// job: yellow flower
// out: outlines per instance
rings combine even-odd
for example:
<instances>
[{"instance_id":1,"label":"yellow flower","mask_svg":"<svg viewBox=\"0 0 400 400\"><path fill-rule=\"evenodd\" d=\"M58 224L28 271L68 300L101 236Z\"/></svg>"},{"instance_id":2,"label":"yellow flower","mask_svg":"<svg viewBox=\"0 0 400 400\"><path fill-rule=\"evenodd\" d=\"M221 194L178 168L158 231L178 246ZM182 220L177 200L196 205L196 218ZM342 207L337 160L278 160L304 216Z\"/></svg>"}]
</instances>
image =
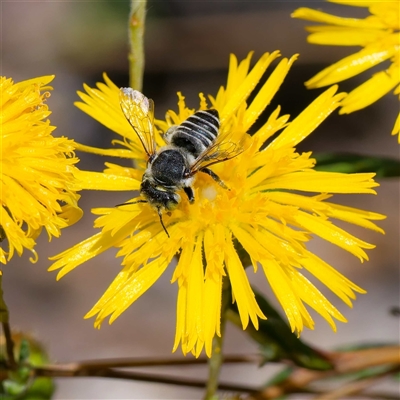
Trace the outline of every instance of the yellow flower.
<instances>
[{"instance_id":1,"label":"yellow flower","mask_svg":"<svg viewBox=\"0 0 400 400\"><path fill-rule=\"evenodd\" d=\"M291 15L294 17L322 23L326 25L306 27L311 33L308 37L308 42L321 45L361 46L363 49L339 61L323 70L305 83L308 88L318 88L348 79L365 71L385 61L389 60L391 64L388 68L377 73L350 93L342 102L340 114L347 114L366 107L375 102L392 90L395 95L400 95L400 0L389 1L383 0L365 1L327 0L339 4L368 8L371 15L363 19L337 17L323 12L307 8L299 8ZM400 144L400 113L399 113L392 132L392 136L398 134L398 140Z\"/></svg>"},{"instance_id":2,"label":"yellow flower","mask_svg":"<svg viewBox=\"0 0 400 400\"><path fill-rule=\"evenodd\" d=\"M184 194L177 208L169 214L164 213L163 218L170 237L163 230L156 211L149 204L135 203L116 208L100 208L92 211L99 216L95 223L100 232L55 257L50 270L60 269L58 279L79 265L112 247L119 248L118 256L123 257L122 269L108 289L86 317L96 316L95 327L110 315L110 324L150 287L162 275L176 254L180 256L171 278L178 286L176 336L174 350L181 344L184 355L190 351L198 357L204 347L210 357L213 337L220 334L222 279L228 276L244 329L250 321L257 328L259 318L265 318L256 301L237 251L240 244L251 257L254 271L261 267L272 289L287 315L292 330L300 333L304 326L313 329L314 323L304 304L318 311L335 330L334 318L345 321L342 315L301 272L311 273L350 306L356 292L365 292L307 249L306 245L313 235L319 236L353 254L362 261L368 258L364 250L375 247L353 236L329 220L333 218L382 232L371 220L383 219L382 215L328 202L331 193L374 193L373 174L346 174L315 171L311 152L298 154L294 147L307 136L337 107L344 94L335 94L337 88L331 87L290 123L288 115L279 116L280 107L273 111L262 126L251 131L253 125L274 96L296 58L282 59L252 101L247 100L270 64L279 57L279 52L265 53L251 70L251 54L238 64L236 57L231 55L227 85L219 90L216 97L208 96L210 106L200 93L200 109L215 108L220 113L221 133L237 143L247 138L248 145L242 154L211 167L231 190L222 189L210 176L200 172L195 175L195 201L191 205ZM124 117L119 104L119 89L104 75L106 84L99 83L97 90L85 86L87 94L79 93L83 103L77 103L78 107L122 136L124 148L105 151L77 145L85 151L143 160L136 169L109 164L105 173L81 172L81 188L116 190L138 189L145 165L144 152L134 131ZM164 132L171 126L181 123L195 111L186 107L183 96L179 93L178 112L168 111L165 121L157 120L156 125ZM162 144L162 137L157 132L157 141ZM312 197L306 192L317 192Z\"/></svg>"},{"instance_id":3,"label":"yellow flower","mask_svg":"<svg viewBox=\"0 0 400 400\"><path fill-rule=\"evenodd\" d=\"M50 239L54 236L58 237L61 229L77 221L82 214L77 205L78 195L72 190L74 165L78 160L73 156L74 142L65 138L55 138L51 134L54 129L46 118L51 114L45 102L52 88L47 86L55 76L43 76L15 84L10 78L0 77L1 109L0 113L1 129L0 191L2 206L0 210L0 236L3 243L0 252L0 261L4 264L12 258L15 252L20 256L25 248L34 253L33 263L38 257L34 249L36 239L44 226ZM7 242L7 251L2 247Z\"/></svg>"}]
</instances>

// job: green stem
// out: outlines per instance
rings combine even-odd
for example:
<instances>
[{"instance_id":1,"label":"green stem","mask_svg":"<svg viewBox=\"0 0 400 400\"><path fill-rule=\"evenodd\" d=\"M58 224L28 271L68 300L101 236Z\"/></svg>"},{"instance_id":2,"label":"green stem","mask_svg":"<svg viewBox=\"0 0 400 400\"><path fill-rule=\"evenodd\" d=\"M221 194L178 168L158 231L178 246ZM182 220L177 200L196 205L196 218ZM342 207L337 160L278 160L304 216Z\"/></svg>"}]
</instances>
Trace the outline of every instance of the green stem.
<instances>
[{"instance_id":1,"label":"green stem","mask_svg":"<svg viewBox=\"0 0 400 400\"><path fill-rule=\"evenodd\" d=\"M224 277L223 284L222 294L221 309L221 335L220 337L216 335L213 340L212 351L212 355L209 361L209 378L207 383L206 392L204 400L214 400L216 399L215 395L218 389L219 378L221 367L223 363L223 356L222 349L225 327L227 318L226 316L231 298L231 290L228 277Z\"/></svg>"},{"instance_id":2,"label":"green stem","mask_svg":"<svg viewBox=\"0 0 400 400\"><path fill-rule=\"evenodd\" d=\"M138 91L142 91L142 87L144 66L144 46L143 41L145 26L145 18L146 0L131 0L131 10L129 20L129 37L130 51L128 56L129 64L130 86Z\"/></svg>"},{"instance_id":3,"label":"green stem","mask_svg":"<svg viewBox=\"0 0 400 400\"><path fill-rule=\"evenodd\" d=\"M17 365L14 356L14 343L12 339L11 331L9 323L9 314L7 306L4 300L2 286L2 273L0 270L0 321L2 325L3 329L3 333L5 340L7 359L8 367L11 369L15 369Z\"/></svg>"}]
</instances>

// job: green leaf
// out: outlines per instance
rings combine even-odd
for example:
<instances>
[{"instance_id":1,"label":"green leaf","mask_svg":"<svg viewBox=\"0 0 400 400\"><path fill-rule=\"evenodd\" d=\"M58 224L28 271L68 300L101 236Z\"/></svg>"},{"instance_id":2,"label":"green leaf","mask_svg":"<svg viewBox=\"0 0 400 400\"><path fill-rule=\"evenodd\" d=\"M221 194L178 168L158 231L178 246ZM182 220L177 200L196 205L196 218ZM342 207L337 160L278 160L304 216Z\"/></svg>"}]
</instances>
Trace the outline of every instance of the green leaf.
<instances>
[{"instance_id":1,"label":"green leaf","mask_svg":"<svg viewBox=\"0 0 400 400\"><path fill-rule=\"evenodd\" d=\"M8 378L2 381L0 387L0 400L50 400L54 391L55 386L52 379L47 377L39 377L32 379L31 372L32 369L30 365L35 366L40 366L48 363L48 357L44 348L38 341L26 334L18 332L13 334L13 338L15 347L16 358L19 363L18 368L12 371L8 371Z\"/></svg>"},{"instance_id":2,"label":"green leaf","mask_svg":"<svg viewBox=\"0 0 400 400\"><path fill-rule=\"evenodd\" d=\"M29 388L23 397L20 398L20 400L50 400L55 389L55 386L51 378L44 377L40 377L35 379L33 383Z\"/></svg>"},{"instance_id":3,"label":"green leaf","mask_svg":"<svg viewBox=\"0 0 400 400\"><path fill-rule=\"evenodd\" d=\"M11 397L17 396L24 392L26 388L24 384L13 380L7 379L2 382L2 384L5 394Z\"/></svg>"},{"instance_id":4,"label":"green leaf","mask_svg":"<svg viewBox=\"0 0 400 400\"><path fill-rule=\"evenodd\" d=\"M397 343L393 342L366 342L368 343L363 343L345 344L334 349L344 353L349 352L367 350L374 350L378 353L381 348L392 347L392 346L397 348ZM390 370L394 366L390 364L384 364L366 368L355 372L351 372L346 374L342 374L340 377L353 380L358 379L364 379L376 376ZM374 358L373 354L371 357ZM391 375L395 376L396 374Z\"/></svg>"},{"instance_id":5,"label":"green leaf","mask_svg":"<svg viewBox=\"0 0 400 400\"><path fill-rule=\"evenodd\" d=\"M288 379L293 372L293 368L289 367L286 367L280 371L276 374L266 383L265 387L273 386L282 384L282 383Z\"/></svg>"},{"instance_id":6,"label":"green leaf","mask_svg":"<svg viewBox=\"0 0 400 400\"><path fill-rule=\"evenodd\" d=\"M392 368L392 366L384 365L378 365L380 366L376 366L363 369L356 372L345 374L344 377L349 377L354 380L359 379L357 380L365 379L379 375L380 375L388 371Z\"/></svg>"},{"instance_id":7,"label":"green leaf","mask_svg":"<svg viewBox=\"0 0 400 400\"><path fill-rule=\"evenodd\" d=\"M397 342L366 342L362 343L358 343L346 344L336 347L335 348L336 351L345 352L361 350L372 349L377 349L386 347L391 346L397 346Z\"/></svg>"},{"instance_id":8,"label":"green leaf","mask_svg":"<svg viewBox=\"0 0 400 400\"><path fill-rule=\"evenodd\" d=\"M313 157L317 160L317 164L315 170L331 172L354 173L375 172L378 178L389 177L395 177L400 176L400 161L398 160L384 157L378 157L347 153L324 153L320 154L313 154Z\"/></svg>"},{"instance_id":9,"label":"green leaf","mask_svg":"<svg viewBox=\"0 0 400 400\"><path fill-rule=\"evenodd\" d=\"M51 378L43 377L39 377L34 380L31 384L26 384L15 381L9 379L2 381L2 391L0 387L0 399L5 400L50 400L54 391L55 387L53 382Z\"/></svg>"},{"instance_id":10,"label":"green leaf","mask_svg":"<svg viewBox=\"0 0 400 400\"><path fill-rule=\"evenodd\" d=\"M22 339L20 344L19 351L19 360L21 363L26 361L29 359L30 355L30 348L29 341L26 339Z\"/></svg>"},{"instance_id":11,"label":"green leaf","mask_svg":"<svg viewBox=\"0 0 400 400\"><path fill-rule=\"evenodd\" d=\"M263 296L253 289L256 300L261 309L268 319L259 321L259 329L257 330L250 324L245 331L251 338L261 345L261 353L263 354L265 362L285 360L291 360L297 365L305 368L317 370L328 370L332 368L332 364L319 352L312 348L296 337L291 331L287 323L267 301ZM227 316L229 320L239 327L242 327L238 310L236 304L232 304Z\"/></svg>"}]
</instances>

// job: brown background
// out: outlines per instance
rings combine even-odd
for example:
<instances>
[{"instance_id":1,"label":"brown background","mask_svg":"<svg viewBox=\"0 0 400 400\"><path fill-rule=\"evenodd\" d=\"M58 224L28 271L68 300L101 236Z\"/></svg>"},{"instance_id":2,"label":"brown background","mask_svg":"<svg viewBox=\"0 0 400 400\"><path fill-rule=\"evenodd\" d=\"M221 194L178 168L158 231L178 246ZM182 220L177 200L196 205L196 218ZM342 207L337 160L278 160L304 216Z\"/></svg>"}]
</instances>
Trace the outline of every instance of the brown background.
<instances>
[{"instance_id":1,"label":"brown background","mask_svg":"<svg viewBox=\"0 0 400 400\"><path fill-rule=\"evenodd\" d=\"M325 66L357 50L353 48L320 47L306 44L305 22L291 19L290 12L303 4L339 14L365 16L364 10L319 2L240 2L161 1L148 3L148 19L146 37L146 71L144 89L146 95L155 99L157 117L161 118L167 109L176 107L176 91L183 91L191 107L197 107L197 92L215 93L220 85L225 84L229 53L234 52L240 59L255 49L255 60L264 52L279 49L286 58L296 53L301 54L269 110L279 104L294 117L322 91L307 91L302 84ZM80 203L87 212L79 224L64 231L62 237L49 243L43 234L38 241L39 263L31 265L27 253L4 266L4 289L13 327L33 333L47 346L53 360L60 362L111 357L170 355L174 338L176 286L169 283L173 269L172 265L159 281L111 326L105 323L100 331L93 329L93 320L84 321L82 317L100 297L120 268L114 252L110 251L80 267L56 284L55 273L46 272L50 262L46 259L93 234L91 208L114 205L124 201L133 194L84 192ZM55 135L66 135L86 144L107 148L115 136L73 106L84 81L93 87L105 70L118 86L127 85L127 2L63 2L59 1L23 2L2 2L2 74L17 81L46 74L55 74L54 91L49 101L52 110L51 123L57 127ZM338 325L338 333L334 333L322 319L315 315L316 331L304 331L302 338L324 349L357 342L399 342L398 318L391 316L389 309L399 303L398 247L399 235L399 185L397 179L380 180L379 196L337 196L336 201L389 215L380 225L386 230L386 236L354 227L347 228L354 234L378 247L369 253L370 261L361 265L358 260L326 242L314 240L309 247L369 293L358 297L352 310L331 297L350 322ZM347 116L333 115L299 146L299 151L346 151L372 155L399 157L399 145L390 134L398 109L398 100L390 95L369 108ZM201 399L202 391L154 384L78 378L58 380L57 399ZM275 364L263 368L232 366L222 368L222 381L256 385L264 382L278 369ZM253 353L258 349L241 331L229 326L226 334L225 353ZM79 153L81 169L100 170L107 159ZM204 367L176 368L171 374L196 378L207 377ZM250 272L252 282L276 304L261 270L256 276ZM368 72L340 85L342 90L350 90L372 74Z\"/></svg>"}]
</instances>

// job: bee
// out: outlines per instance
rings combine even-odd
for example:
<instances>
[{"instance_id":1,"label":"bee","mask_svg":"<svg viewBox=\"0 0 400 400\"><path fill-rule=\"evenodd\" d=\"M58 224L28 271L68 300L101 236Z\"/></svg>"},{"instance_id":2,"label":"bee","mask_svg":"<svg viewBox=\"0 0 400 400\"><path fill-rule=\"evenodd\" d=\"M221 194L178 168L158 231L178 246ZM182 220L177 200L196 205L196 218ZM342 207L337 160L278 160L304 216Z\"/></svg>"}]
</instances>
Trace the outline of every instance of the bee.
<instances>
[{"instance_id":1,"label":"bee","mask_svg":"<svg viewBox=\"0 0 400 400\"><path fill-rule=\"evenodd\" d=\"M169 234L163 222L162 215L164 211L171 212L177 207L181 199L177 192L182 189L192 204L195 200L193 184L196 173L201 172L209 175L222 187L229 190L222 180L208 167L235 157L243 151L241 145L225 140L220 133L220 125L219 114L216 109L199 110L189 117L180 125L170 127L163 135L165 145L157 149L154 125L154 103L140 92L131 88L120 88L120 103L123 113L137 135L147 155L147 166L142 178L140 189L140 195L145 199L139 199L133 202L121 204L149 203L158 213L162 227L169 238Z\"/></svg>"}]
</instances>

